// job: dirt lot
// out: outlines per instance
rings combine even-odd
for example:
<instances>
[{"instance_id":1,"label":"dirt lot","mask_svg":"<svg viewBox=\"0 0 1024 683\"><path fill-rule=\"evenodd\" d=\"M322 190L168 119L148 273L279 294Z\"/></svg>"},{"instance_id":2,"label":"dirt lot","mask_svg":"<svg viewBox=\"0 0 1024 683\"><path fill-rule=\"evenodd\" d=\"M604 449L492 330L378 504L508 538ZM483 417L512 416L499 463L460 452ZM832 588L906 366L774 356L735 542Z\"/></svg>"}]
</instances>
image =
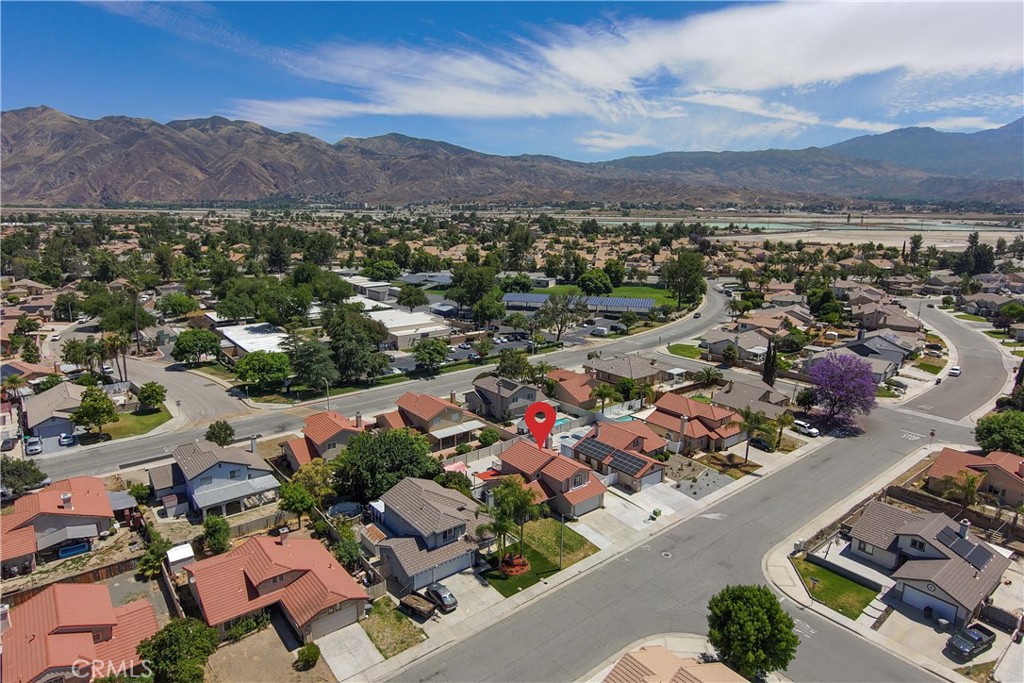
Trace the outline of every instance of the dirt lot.
<instances>
[{"instance_id":1,"label":"dirt lot","mask_svg":"<svg viewBox=\"0 0 1024 683\"><path fill-rule=\"evenodd\" d=\"M240 681L251 683L317 683L321 682L336 683L336 679L322 657L313 669L308 671L298 671L293 668L295 654L288 651L274 628L268 627L237 642L225 645L210 657L207 667L206 683L230 683Z\"/></svg>"},{"instance_id":2,"label":"dirt lot","mask_svg":"<svg viewBox=\"0 0 1024 683\"><path fill-rule=\"evenodd\" d=\"M185 518L169 520L159 514L162 508L147 508L144 513L147 522L152 522L159 533L165 538L176 544L188 542L202 535L202 521L197 519L194 523ZM262 518L274 514L278 510L276 502L271 504L251 509L227 518L230 525L235 526L247 521ZM255 530L246 536L265 534L270 528Z\"/></svg>"},{"instance_id":3,"label":"dirt lot","mask_svg":"<svg viewBox=\"0 0 1024 683\"><path fill-rule=\"evenodd\" d=\"M666 464L666 476L676 481L680 481L686 479L697 476L703 472L706 468L704 466L692 459L680 454L671 454Z\"/></svg>"}]
</instances>

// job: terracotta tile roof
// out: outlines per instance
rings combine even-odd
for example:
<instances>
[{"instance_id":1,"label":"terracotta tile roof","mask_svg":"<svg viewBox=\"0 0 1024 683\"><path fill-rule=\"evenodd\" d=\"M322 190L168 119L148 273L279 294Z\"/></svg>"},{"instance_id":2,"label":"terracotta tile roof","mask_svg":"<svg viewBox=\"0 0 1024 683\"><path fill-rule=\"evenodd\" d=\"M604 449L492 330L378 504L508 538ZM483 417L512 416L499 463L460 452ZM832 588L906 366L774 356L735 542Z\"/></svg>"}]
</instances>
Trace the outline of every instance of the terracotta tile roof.
<instances>
[{"instance_id":1,"label":"terracotta tile roof","mask_svg":"<svg viewBox=\"0 0 1024 683\"><path fill-rule=\"evenodd\" d=\"M374 524L371 523L364 526L363 532L367 539L374 545L376 545L388 538L387 534Z\"/></svg>"},{"instance_id":2,"label":"terracotta tile roof","mask_svg":"<svg viewBox=\"0 0 1024 683\"><path fill-rule=\"evenodd\" d=\"M525 474L531 479L537 476L540 471L556 454L551 450L539 448L525 440L519 440L499 455L500 461Z\"/></svg>"},{"instance_id":3,"label":"terracotta tile roof","mask_svg":"<svg viewBox=\"0 0 1024 683\"><path fill-rule=\"evenodd\" d=\"M108 495L100 478L82 476L56 481L40 491L20 497L14 504L14 513L30 513L31 517L44 514L110 518L114 516ZM61 497L62 493L72 493L70 507L64 508Z\"/></svg>"},{"instance_id":4,"label":"terracotta tile roof","mask_svg":"<svg viewBox=\"0 0 1024 683\"><path fill-rule=\"evenodd\" d=\"M291 453L299 467L311 461L315 451L312 445L307 437L299 437L286 442L286 447Z\"/></svg>"},{"instance_id":5,"label":"terracotta tile roof","mask_svg":"<svg viewBox=\"0 0 1024 683\"><path fill-rule=\"evenodd\" d=\"M106 659L105 653L130 648L134 657L134 646L157 631L154 609L145 599L115 610L110 600L108 589L100 584L53 584L11 611L11 627L3 635L2 677L5 682L30 683L52 668L70 668L76 660ZM92 632L112 627L115 642L94 643Z\"/></svg>"},{"instance_id":6,"label":"terracotta tile roof","mask_svg":"<svg viewBox=\"0 0 1024 683\"><path fill-rule=\"evenodd\" d=\"M357 426L346 417L336 412L325 412L314 413L306 418L303 433L317 444L324 444L341 431L360 432L364 429Z\"/></svg>"},{"instance_id":7,"label":"terracotta tile roof","mask_svg":"<svg viewBox=\"0 0 1024 683\"><path fill-rule=\"evenodd\" d=\"M153 605L145 598L114 609L117 625L112 629L112 639L96 644L97 659L107 662L124 663L128 668L142 663L137 654L137 648L140 643L157 632L159 627Z\"/></svg>"},{"instance_id":8,"label":"terracotta tile roof","mask_svg":"<svg viewBox=\"0 0 1024 683\"><path fill-rule=\"evenodd\" d=\"M541 473L551 477L558 481L565 481L571 478L581 469L588 470L589 468L584 464L580 462L561 455L556 455L542 468Z\"/></svg>"},{"instance_id":9,"label":"terracotta tile roof","mask_svg":"<svg viewBox=\"0 0 1024 683\"><path fill-rule=\"evenodd\" d=\"M447 409L454 409L462 411L460 407L448 401L430 395L407 392L400 397L396 402L398 408L425 421L429 421Z\"/></svg>"},{"instance_id":10,"label":"terracotta tile roof","mask_svg":"<svg viewBox=\"0 0 1024 683\"><path fill-rule=\"evenodd\" d=\"M677 416L685 415L689 417L695 417L707 419L715 422L724 420L733 421L738 417L733 411L700 402L677 394L667 393L658 399L655 404L658 409Z\"/></svg>"},{"instance_id":11,"label":"terracotta tile roof","mask_svg":"<svg viewBox=\"0 0 1024 683\"><path fill-rule=\"evenodd\" d=\"M1011 453L999 451L994 451L987 454L983 463L977 464L977 468L987 469L991 467L995 467L1002 470L1019 481L1024 481L1024 476L1022 476L1022 464L1024 464L1024 457Z\"/></svg>"},{"instance_id":12,"label":"terracotta tile roof","mask_svg":"<svg viewBox=\"0 0 1024 683\"><path fill-rule=\"evenodd\" d=\"M534 480L524 485L525 489L535 492L534 503L542 503L547 501L553 497L554 493L540 480Z\"/></svg>"},{"instance_id":13,"label":"terracotta tile roof","mask_svg":"<svg viewBox=\"0 0 1024 683\"><path fill-rule=\"evenodd\" d=\"M972 469L974 465L986 464L986 458L946 447L945 446L925 474L929 477L941 480L947 476L958 478L960 473Z\"/></svg>"},{"instance_id":14,"label":"terracotta tile roof","mask_svg":"<svg viewBox=\"0 0 1024 683\"><path fill-rule=\"evenodd\" d=\"M556 369L548 372L547 377L558 383L566 391L578 402L582 403L590 400L591 389L601 383L597 379L585 374L563 369Z\"/></svg>"},{"instance_id":15,"label":"terracotta tile roof","mask_svg":"<svg viewBox=\"0 0 1024 683\"><path fill-rule=\"evenodd\" d=\"M571 505L575 505L599 495L603 495L608 489L594 476L589 476L586 484L571 490L563 494L565 498Z\"/></svg>"},{"instance_id":16,"label":"terracotta tile roof","mask_svg":"<svg viewBox=\"0 0 1024 683\"><path fill-rule=\"evenodd\" d=\"M675 433L679 431L681 421L679 417L660 410L656 410L644 419L645 422L661 427Z\"/></svg>"},{"instance_id":17,"label":"terracotta tile roof","mask_svg":"<svg viewBox=\"0 0 1024 683\"><path fill-rule=\"evenodd\" d=\"M21 526L34 516L29 513L10 513L0 517L0 536L3 540L0 544L0 560L5 561L15 558L29 555L35 553L37 549L36 537L34 527L30 524Z\"/></svg>"},{"instance_id":18,"label":"terracotta tile roof","mask_svg":"<svg viewBox=\"0 0 1024 683\"><path fill-rule=\"evenodd\" d=\"M368 599L365 592L318 540L306 539L288 539L287 544L266 536L259 536L248 540L228 553L188 565L184 568L193 577L207 623L214 626L257 609L279 602L300 628L323 610L347 600ZM302 572L301 577L277 590L272 590L261 596L256 593L256 584L292 571Z\"/></svg>"},{"instance_id":19,"label":"terracotta tile roof","mask_svg":"<svg viewBox=\"0 0 1024 683\"><path fill-rule=\"evenodd\" d=\"M740 422L732 422L731 423L725 424L718 427L713 430L717 434L719 438L728 438L737 434L743 430Z\"/></svg>"},{"instance_id":20,"label":"terracotta tile roof","mask_svg":"<svg viewBox=\"0 0 1024 683\"><path fill-rule=\"evenodd\" d=\"M656 645L648 645L622 656L604 679L604 683L743 683L747 680L720 662L701 663L691 658L679 657L662 646Z\"/></svg>"},{"instance_id":21,"label":"terracotta tile roof","mask_svg":"<svg viewBox=\"0 0 1024 683\"><path fill-rule=\"evenodd\" d=\"M376 417L378 427L384 429L399 429L409 426L399 410L381 414Z\"/></svg>"}]
</instances>

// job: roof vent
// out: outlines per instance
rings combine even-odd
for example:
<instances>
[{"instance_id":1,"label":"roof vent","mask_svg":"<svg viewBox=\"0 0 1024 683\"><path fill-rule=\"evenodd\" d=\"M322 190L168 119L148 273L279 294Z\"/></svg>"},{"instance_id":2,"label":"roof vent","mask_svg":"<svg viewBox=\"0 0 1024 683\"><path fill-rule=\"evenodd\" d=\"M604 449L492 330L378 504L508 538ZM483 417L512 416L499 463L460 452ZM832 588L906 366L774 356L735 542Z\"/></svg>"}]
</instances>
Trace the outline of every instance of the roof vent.
<instances>
[{"instance_id":1,"label":"roof vent","mask_svg":"<svg viewBox=\"0 0 1024 683\"><path fill-rule=\"evenodd\" d=\"M72 494L69 492L63 492L60 497L61 501L61 505L63 509L73 510L72 499Z\"/></svg>"}]
</instances>

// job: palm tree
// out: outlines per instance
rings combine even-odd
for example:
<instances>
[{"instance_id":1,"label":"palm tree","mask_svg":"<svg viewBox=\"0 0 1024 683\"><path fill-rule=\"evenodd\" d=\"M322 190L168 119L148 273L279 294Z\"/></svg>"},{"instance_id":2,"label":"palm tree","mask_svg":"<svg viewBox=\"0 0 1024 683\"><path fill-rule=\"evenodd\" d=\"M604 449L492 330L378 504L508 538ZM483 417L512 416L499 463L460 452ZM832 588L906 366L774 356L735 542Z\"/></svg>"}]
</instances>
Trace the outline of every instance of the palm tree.
<instances>
[{"instance_id":1,"label":"palm tree","mask_svg":"<svg viewBox=\"0 0 1024 683\"><path fill-rule=\"evenodd\" d=\"M543 517L546 506L535 502L536 491L527 487L524 479L516 474L506 478L495 491L496 507L500 510L499 517L505 517L513 522L519 528L519 557L524 557L525 541L525 525L530 521Z\"/></svg>"},{"instance_id":2,"label":"palm tree","mask_svg":"<svg viewBox=\"0 0 1024 683\"><path fill-rule=\"evenodd\" d=\"M102 340L104 351L104 360L114 359L118 374L122 381L124 380L124 374L119 361L119 352L114 334L110 336L106 337Z\"/></svg>"},{"instance_id":3,"label":"palm tree","mask_svg":"<svg viewBox=\"0 0 1024 683\"><path fill-rule=\"evenodd\" d=\"M27 383L23 376L15 374L11 374L3 378L2 383L2 391L5 396L9 398L12 392L15 392L21 388Z\"/></svg>"},{"instance_id":4,"label":"palm tree","mask_svg":"<svg viewBox=\"0 0 1024 683\"><path fill-rule=\"evenodd\" d=\"M507 552L508 538L516 528L515 522L493 506L477 509L476 516L478 517L482 514L489 515L492 521L478 526L478 533L487 534L493 534L496 540L498 557L498 566L501 573L505 575L505 565L504 560Z\"/></svg>"},{"instance_id":5,"label":"palm tree","mask_svg":"<svg viewBox=\"0 0 1024 683\"><path fill-rule=\"evenodd\" d=\"M547 374L553 370L553 366L543 361L540 361L533 365L533 379L532 383L536 385L540 385L544 383L547 377Z\"/></svg>"},{"instance_id":6,"label":"palm tree","mask_svg":"<svg viewBox=\"0 0 1024 683\"><path fill-rule=\"evenodd\" d=\"M112 335L114 350L121 355L123 370L123 380L127 381L129 377L127 362L127 356L131 346L131 338L125 331L119 331Z\"/></svg>"},{"instance_id":7,"label":"palm tree","mask_svg":"<svg viewBox=\"0 0 1024 683\"><path fill-rule=\"evenodd\" d=\"M610 400L613 401L621 401L622 397L612 384L602 383L597 386L592 388L590 394L590 399L596 399L601 401L601 412L604 412L606 402Z\"/></svg>"},{"instance_id":8,"label":"palm tree","mask_svg":"<svg viewBox=\"0 0 1024 683\"><path fill-rule=\"evenodd\" d=\"M84 360L86 365L91 372L95 372L98 365L101 365L105 357L105 347L103 341L91 340L86 340L84 350Z\"/></svg>"},{"instance_id":9,"label":"palm tree","mask_svg":"<svg viewBox=\"0 0 1024 683\"><path fill-rule=\"evenodd\" d=\"M962 506L956 515L962 515L968 508L979 503L979 489L982 479L982 475L965 472L960 472L958 478L947 474L943 479L946 489L943 494L944 498L959 501Z\"/></svg>"},{"instance_id":10,"label":"palm tree","mask_svg":"<svg viewBox=\"0 0 1024 683\"><path fill-rule=\"evenodd\" d=\"M654 386L649 382L642 382L637 388L637 394L641 399L641 403L640 407L644 408L644 402L650 403L654 403L656 396Z\"/></svg>"},{"instance_id":11,"label":"palm tree","mask_svg":"<svg viewBox=\"0 0 1024 683\"><path fill-rule=\"evenodd\" d=\"M784 430L792 425L796 419L790 412L785 412L777 417L775 421L779 428L777 439L777 445L781 445Z\"/></svg>"},{"instance_id":12,"label":"palm tree","mask_svg":"<svg viewBox=\"0 0 1024 683\"><path fill-rule=\"evenodd\" d=\"M741 427L742 431L746 432L747 436L744 464L747 464L749 457L750 439L756 435L774 437L774 431L769 424L763 411L755 411L748 406L739 410L742 420Z\"/></svg>"},{"instance_id":13,"label":"palm tree","mask_svg":"<svg viewBox=\"0 0 1024 683\"><path fill-rule=\"evenodd\" d=\"M709 387L717 383L723 376L721 371L711 366L705 366L699 371L695 377L700 384L705 387Z\"/></svg>"},{"instance_id":14,"label":"palm tree","mask_svg":"<svg viewBox=\"0 0 1024 683\"><path fill-rule=\"evenodd\" d=\"M64 341L61 350L61 361L66 364L81 366L86 365L86 342L79 339L69 339Z\"/></svg>"}]
</instances>

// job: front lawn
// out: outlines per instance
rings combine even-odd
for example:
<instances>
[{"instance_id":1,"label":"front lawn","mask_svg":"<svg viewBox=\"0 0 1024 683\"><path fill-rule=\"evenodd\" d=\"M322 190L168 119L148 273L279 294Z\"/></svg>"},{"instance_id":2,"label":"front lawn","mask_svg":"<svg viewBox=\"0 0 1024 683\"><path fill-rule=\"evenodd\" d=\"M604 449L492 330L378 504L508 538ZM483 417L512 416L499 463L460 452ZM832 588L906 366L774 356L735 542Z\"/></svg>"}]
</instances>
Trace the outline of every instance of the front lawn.
<instances>
[{"instance_id":1,"label":"front lawn","mask_svg":"<svg viewBox=\"0 0 1024 683\"><path fill-rule=\"evenodd\" d=\"M407 616L398 610L389 597L385 596L375 601L369 616L365 619L359 622L366 632L371 641L385 658L390 658L423 641L426 637L425 633Z\"/></svg>"},{"instance_id":2,"label":"front lawn","mask_svg":"<svg viewBox=\"0 0 1024 683\"><path fill-rule=\"evenodd\" d=\"M997 664L996 660L987 662L972 664L954 669L958 673L967 678L978 683L987 683L992 680L992 674Z\"/></svg>"},{"instance_id":3,"label":"front lawn","mask_svg":"<svg viewBox=\"0 0 1024 683\"><path fill-rule=\"evenodd\" d=\"M856 583L825 568L811 563L802 558L791 558L794 566L800 574L811 596L816 600L851 619L856 619L870 602L876 597L877 593L871 589Z\"/></svg>"},{"instance_id":4,"label":"front lawn","mask_svg":"<svg viewBox=\"0 0 1024 683\"><path fill-rule=\"evenodd\" d=\"M669 352L675 355L691 359L700 359L702 351L698 346L687 344L672 344L667 347Z\"/></svg>"},{"instance_id":5,"label":"front lawn","mask_svg":"<svg viewBox=\"0 0 1024 683\"><path fill-rule=\"evenodd\" d=\"M481 575L500 593L505 597L510 597L548 577L558 571L557 556L557 545L555 551L555 559L553 563L549 559L526 543L524 554L530 565L530 570L523 574L504 577L496 567L498 563L497 553L490 554L487 559L492 567ZM518 553L518 543L514 547L510 545L506 552Z\"/></svg>"},{"instance_id":6,"label":"front lawn","mask_svg":"<svg viewBox=\"0 0 1024 683\"><path fill-rule=\"evenodd\" d=\"M532 548L557 566L559 555L559 540L561 523L557 518L550 517L530 522L525 527L526 543ZM598 551L598 548L577 532L566 525L562 541L563 551L563 567L567 567Z\"/></svg>"},{"instance_id":7,"label":"front lawn","mask_svg":"<svg viewBox=\"0 0 1024 683\"><path fill-rule=\"evenodd\" d=\"M945 366L946 360L936 359L930 360L923 360L915 363L915 367L932 374L937 375Z\"/></svg>"},{"instance_id":8,"label":"front lawn","mask_svg":"<svg viewBox=\"0 0 1024 683\"><path fill-rule=\"evenodd\" d=\"M876 390L876 397L883 398L898 398L900 394L888 387L879 385Z\"/></svg>"},{"instance_id":9,"label":"front lawn","mask_svg":"<svg viewBox=\"0 0 1024 683\"><path fill-rule=\"evenodd\" d=\"M970 314L962 313L955 316L958 319L975 322L988 322L986 318L979 316Z\"/></svg>"},{"instance_id":10,"label":"front lawn","mask_svg":"<svg viewBox=\"0 0 1024 683\"><path fill-rule=\"evenodd\" d=\"M711 453L704 457L699 459L701 463L726 475L734 479L739 479L760 469L761 465L751 460L744 464L742 457L732 455L728 453Z\"/></svg>"},{"instance_id":11,"label":"front lawn","mask_svg":"<svg viewBox=\"0 0 1024 683\"><path fill-rule=\"evenodd\" d=\"M153 410L142 413L120 413L118 422L104 425L103 431L105 435L110 435L105 440L122 438L144 434L171 419L171 415L165 406L161 405L159 410ZM82 445L88 445L100 442L100 437L98 433L91 432L82 436L78 439Z\"/></svg>"},{"instance_id":12,"label":"front lawn","mask_svg":"<svg viewBox=\"0 0 1024 683\"><path fill-rule=\"evenodd\" d=\"M239 384L240 382L234 372L219 362L213 362L189 368L233 384Z\"/></svg>"}]
</instances>

